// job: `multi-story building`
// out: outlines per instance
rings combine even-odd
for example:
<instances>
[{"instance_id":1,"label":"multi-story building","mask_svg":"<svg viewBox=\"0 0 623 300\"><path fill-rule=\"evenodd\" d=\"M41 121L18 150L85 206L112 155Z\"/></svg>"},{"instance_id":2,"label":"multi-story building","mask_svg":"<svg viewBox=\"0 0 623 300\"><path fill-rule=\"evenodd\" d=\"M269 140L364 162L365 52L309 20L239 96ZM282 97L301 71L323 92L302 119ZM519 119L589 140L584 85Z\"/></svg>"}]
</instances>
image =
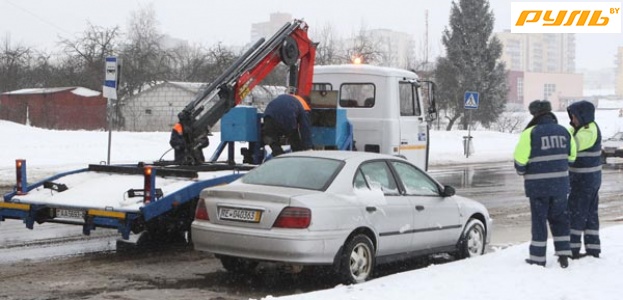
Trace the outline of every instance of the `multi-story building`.
<instances>
[{"instance_id":1,"label":"multi-story building","mask_svg":"<svg viewBox=\"0 0 623 300\"><path fill-rule=\"evenodd\" d=\"M251 29L250 42L254 43L261 38L267 38L271 36L279 30L285 24L292 21L293 19L292 15L288 13L271 13L268 22L254 23L251 25Z\"/></svg>"},{"instance_id":2,"label":"multi-story building","mask_svg":"<svg viewBox=\"0 0 623 300\"><path fill-rule=\"evenodd\" d=\"M617 67L616 67L615 88L615 94L618 96L623 97L623 47L619 47L618 49L616 63Z\"/></svg>"},{"instance_id":3,"label":"multi-story building","mask_svg":"<svg viewBox=\"0 0 623 300\"><path fill-rule=\"evenodd\" d=\"M495 34L504 46L503 50L502 59L506 64L508 69L514 71L545 73L575 73L575 34L554 34L548 33L538 34L532 33L528 34L516 33L511 33L510 30Z\"/></svg>"},{"instance_id":4,"label":"multi-story building","mask_svg":"<svg viewBox=\"0 0 623 300\"><path fill-rule=\"evenodd\" d=\"M378 44L382 53L379 64L383 66L402 68L409 68L411 63L413 62L413 52L415 45L412 35L406 33L394 31L387 29L373 29L367 30L367 34Z\"/></svg>"},{"instance_id":5,"label":"multi-story building","mask_svg":"<svg viewBox=\"0 0 623 300\"><path fill-rule=\"evenodd\" d=\"M496 33L503 46L502 60L510 71L508 77L509 86L508 103L518 104L527 107L530 102L537 99L549 100L552 104L554 110L564 110L568 102L576 100L583 96L583 75L575 73L575 34L526 34L506 32Z\"/></svg>"}]
</instances>

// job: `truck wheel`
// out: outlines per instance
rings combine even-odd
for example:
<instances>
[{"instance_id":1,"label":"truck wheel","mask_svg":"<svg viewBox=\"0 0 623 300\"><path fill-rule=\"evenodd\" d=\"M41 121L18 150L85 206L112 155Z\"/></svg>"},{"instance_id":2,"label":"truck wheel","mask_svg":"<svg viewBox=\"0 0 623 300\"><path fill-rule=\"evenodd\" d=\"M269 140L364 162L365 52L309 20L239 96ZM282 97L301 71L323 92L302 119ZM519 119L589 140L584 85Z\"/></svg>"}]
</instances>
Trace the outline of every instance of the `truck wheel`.
<instances>
[{"instance_id":1,"label":"truck wheel","mask_svg":"<svg viewBox=\"0 0 623 300\"><path fill-rule=\"evenodd\" d=\"M357 234L345 243L339 262L338 272L342 280L346 284L354 284L364 282L371 278L375 263L375 252L373 244L369 237L363 234Z\"/></svg>"},{"instance_id":2,"label":"truck wheel","mask_svg":"<svg viewBox=\"0 0 623 300\"><path fill-rule=\"evenodd\" d=\"M482 255L484 253L486 240L486 234L483 223L477 219L471 218L468 222L462 235L459 242L457 257L459 259L469 258Z\"/></svg>"}]
</instances>

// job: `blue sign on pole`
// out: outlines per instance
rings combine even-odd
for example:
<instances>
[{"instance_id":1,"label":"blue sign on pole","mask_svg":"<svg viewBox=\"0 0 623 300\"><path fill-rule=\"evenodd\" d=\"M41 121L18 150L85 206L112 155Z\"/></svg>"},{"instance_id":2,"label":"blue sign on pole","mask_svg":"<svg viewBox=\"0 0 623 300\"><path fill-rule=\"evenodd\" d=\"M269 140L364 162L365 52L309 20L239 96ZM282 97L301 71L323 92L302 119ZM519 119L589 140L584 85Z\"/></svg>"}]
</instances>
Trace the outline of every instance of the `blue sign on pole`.
<instances>
[{"instance_id":1,"label":"blue sign on pole","mask_svg":"<svg viewBox=\"0 0 623 300\"><path fill-rule=\"evenodd\" d=\"M117 58L115 57L106 57L105 62L105 86L116 89L117 87Z\"/></svg>"},{"instance_id":2,"label":"blue sign on pole","mask_svg":"<svg viewBox=\"0 0 623 300\"><path fill-rule=\"evenodd\" d=\"M105 79L103 87L103 93L104 97L111 99L117 99L117 92L119 80L120 72L121 61L116 57L112 56L110 57L106 57L105 62Z\"/></svg>"},{"instance_id":3,"label":"blue sign on pole","mask_svg":"<svg viewBox=\"0 0 623 300\"><path fill-rule=\"evenodd\" d=\"M467 109L478 109L479 103L479 93L477 92L470 91L466 91L464 95L464 108Z\"/></svg>"}]
</instances>

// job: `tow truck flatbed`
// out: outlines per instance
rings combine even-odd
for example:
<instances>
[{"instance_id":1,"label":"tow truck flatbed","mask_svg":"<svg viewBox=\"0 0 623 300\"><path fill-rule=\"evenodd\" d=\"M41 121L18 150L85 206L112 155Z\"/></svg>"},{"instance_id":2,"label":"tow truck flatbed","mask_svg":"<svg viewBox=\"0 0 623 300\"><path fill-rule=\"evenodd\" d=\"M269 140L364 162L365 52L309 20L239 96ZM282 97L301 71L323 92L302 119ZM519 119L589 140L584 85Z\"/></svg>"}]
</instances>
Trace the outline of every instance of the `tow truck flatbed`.
<instances>
[{"instance_id":1,"label":"tow truck flatbed","mask_svg":"<svg viewBox=\"0 0 623 300\"><path fill-rule=\"evenodd\" d=\"M44 222L82 225L84 235L98 227L115 228L128 240L130 232L140 232L148 221L176 210L190 210L183 213L192 214L192 203L203 188L232 182L254 166L246 165L211 164L179 167L153 167L153 188L155 196L151 201L145 202L146 189L144 185L147 177L144 172L145 167L141 165L91 165L87 168L61 173L26 187L25 193L17 190L4 195L4 201L0 203L0 221L7 219L21 219L29 229L33 229L35 222L40 223Z\"/></svg>"}]
</instances>

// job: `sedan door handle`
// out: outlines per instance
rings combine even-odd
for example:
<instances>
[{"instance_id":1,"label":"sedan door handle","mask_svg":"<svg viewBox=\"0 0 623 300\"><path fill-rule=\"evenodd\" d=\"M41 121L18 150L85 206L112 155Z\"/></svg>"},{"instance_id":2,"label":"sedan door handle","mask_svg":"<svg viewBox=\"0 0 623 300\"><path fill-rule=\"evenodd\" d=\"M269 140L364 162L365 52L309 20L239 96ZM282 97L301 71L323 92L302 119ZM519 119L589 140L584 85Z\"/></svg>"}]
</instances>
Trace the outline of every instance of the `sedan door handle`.
<instances>
[{"instance_id":1,"label":"sedan door handle","mask_svg":"<svg viewBox=\"0 0 623 300\"><path fill-rule=\"evenodd\" d=\"M372 206L367 206L366 209L367 212L375 212L377 210L376 207Z\"/></svg>"},{"instance_id":2,"label":"sedan door handle","mask_svg":"<svg viewBox=\"0 0 623 300\"><path fill-rule=\"evenodd\" d=\"M415 208L417 211L421 211L424 210L424 206L420 205L416 205Z\"/></svg>"}]
</instances>

